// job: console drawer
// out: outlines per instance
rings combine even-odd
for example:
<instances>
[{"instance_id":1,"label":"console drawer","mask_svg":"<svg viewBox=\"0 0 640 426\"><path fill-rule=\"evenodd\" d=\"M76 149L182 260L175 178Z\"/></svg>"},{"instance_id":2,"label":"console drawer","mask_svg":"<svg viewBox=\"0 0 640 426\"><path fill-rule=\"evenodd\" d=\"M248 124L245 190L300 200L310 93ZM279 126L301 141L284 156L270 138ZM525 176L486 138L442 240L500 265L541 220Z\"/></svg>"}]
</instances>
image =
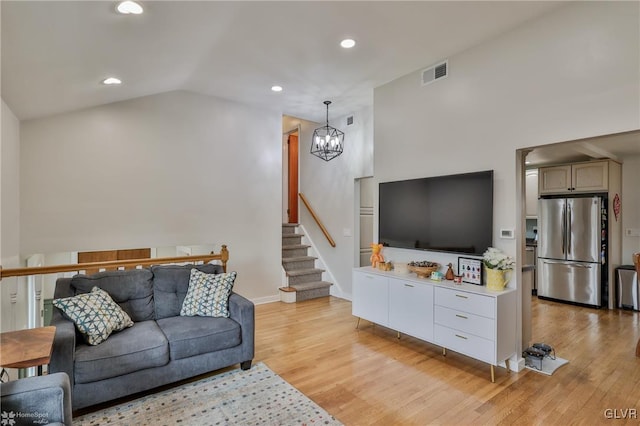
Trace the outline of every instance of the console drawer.
<instances>
[{"instance_id":1,"label":"console drawer","mask_svg":"<svg viewBox=\"0 0 640 426\"><path fill-rule=\"evenodd\" d=\"M482 316L489 318L495 318L495 298L487 296L439 287L435 287L435 304L456 310Z\"/></svg>"},{"instance_id":2,"label":"console drawer","mask_svg":"<svg viewBox=\"0 0 640 426\"><path fill-rule=\"evenodd\" d=\"M434 336L437 343L443 347L485 362L495 365L495 342L490 340L479 337L472 334L453 329L437 324L434 327Z\"/></svg>"},{"instance_id":3,"label":"console drawer","mask_svg":"<svg viewBox=\"0 0 640 426\"><path fill-rule=\"evenodd\" d=\"M441 306L435 306L435 323L467 333L493 341L495 340L495 320L481 316L455 310Z\"/></svg>"}]
</instances>

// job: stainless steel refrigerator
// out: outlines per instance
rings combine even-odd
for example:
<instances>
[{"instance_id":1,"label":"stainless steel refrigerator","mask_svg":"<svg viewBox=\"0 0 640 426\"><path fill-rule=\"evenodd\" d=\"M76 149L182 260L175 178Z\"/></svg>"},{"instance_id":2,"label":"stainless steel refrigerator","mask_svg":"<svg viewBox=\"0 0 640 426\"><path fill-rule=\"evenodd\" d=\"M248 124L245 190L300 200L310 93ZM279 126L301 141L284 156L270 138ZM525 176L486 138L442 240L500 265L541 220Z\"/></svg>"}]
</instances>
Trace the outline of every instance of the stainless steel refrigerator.
<instances>
[{"instance_id":1,"label":"stainless steel refrigerator","mask_svg":"<svg viewBox=\"0 0 640 426\"><path fill-rule=\"evenodd\" d=\"M595 196L578 198L555 198L539 200L537 283L539 297L600 307L602 303L602 270L606 255L606 237L607 219L606 202L603 198Z\"/></svg>"}]
</instances>

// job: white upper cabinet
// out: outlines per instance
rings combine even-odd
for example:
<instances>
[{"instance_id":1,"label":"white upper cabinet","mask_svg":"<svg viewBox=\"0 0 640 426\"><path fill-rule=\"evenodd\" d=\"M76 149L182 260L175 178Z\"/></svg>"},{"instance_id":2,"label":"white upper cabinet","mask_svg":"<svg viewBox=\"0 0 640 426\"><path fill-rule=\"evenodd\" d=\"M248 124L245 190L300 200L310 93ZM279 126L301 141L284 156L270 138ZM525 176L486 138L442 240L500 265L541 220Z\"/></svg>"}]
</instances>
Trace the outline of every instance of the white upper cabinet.
<instances>
[{"instance_id":1,"label":"white upper cabinet","mask_svg":"<svg viewBox=\"0 0 640 426\"><path fill-rule=\"evenodd\" d=\"M606 160L540 168L538 172L538 186L540 195L551 194L555 194L599 192L606 192L609 188L609 160Z\"/></svg>"},{"instance_id":2,"label":"white upper cabinet","mask_svg":"<svg viewBox=\"0 0 640 426\"><path fill-rule=\"evenodd\" d=\"M538 170L526 170L526 185L525 190L526 198L525 213L528 218L533 218L537 217L538 193Z\"/></svg>"},{"instance_id":3,"label":"white upper cabinet","mask_svg":"<svg viewBox=\"0 0 640 426\"><path fill-rule=\"evenodd\" d=\"M603 162L583 163L572 165L572 173L573 191L594 192L607 191L609 187L608 182L608 171L609 161L601 161Z\"/></svg>"},{"instance_id":4,"label":"white upper cabinet","mask_svg":"<svg viewBox=\"0 0 640 426\"><path fill-rule=\"evenodd\" d=\"M569 164L564 166L545 167L539 169L539 194L567 193L571 192L571 167Z\"/></svg>"}]
</instances>

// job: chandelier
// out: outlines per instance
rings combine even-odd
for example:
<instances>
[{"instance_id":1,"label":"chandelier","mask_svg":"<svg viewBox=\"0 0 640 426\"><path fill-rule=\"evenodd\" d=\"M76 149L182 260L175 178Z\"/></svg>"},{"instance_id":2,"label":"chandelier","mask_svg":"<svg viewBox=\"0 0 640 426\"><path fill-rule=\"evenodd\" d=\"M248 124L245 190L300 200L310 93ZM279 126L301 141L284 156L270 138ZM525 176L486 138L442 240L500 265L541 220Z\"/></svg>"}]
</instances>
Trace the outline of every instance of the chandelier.
<instances>
[{"instance_id":1,"label":"chandelier","mask_svg":"<svg viewBox=\"0 0 640 426\"><path fill-rule=\"evenodd\" d=\"M331 101L324 101L327 111L326 125L315 129L313 134L310 153L326 161L328 161L342 154L344 145L344 132L341 131L333 127L329 126L328 111Z\"/></svg>"}]
</instances>

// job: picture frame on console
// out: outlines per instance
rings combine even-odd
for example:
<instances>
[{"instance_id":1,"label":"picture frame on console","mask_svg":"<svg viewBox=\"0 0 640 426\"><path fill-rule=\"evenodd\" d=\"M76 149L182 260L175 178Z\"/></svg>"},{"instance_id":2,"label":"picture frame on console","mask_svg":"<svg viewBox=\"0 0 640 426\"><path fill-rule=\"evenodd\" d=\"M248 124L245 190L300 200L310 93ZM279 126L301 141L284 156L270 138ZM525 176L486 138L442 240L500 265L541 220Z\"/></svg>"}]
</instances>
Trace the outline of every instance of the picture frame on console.
<instances>
[{"instance_id":1,"label":"picture frame on console","mask_svg":"<svg viewBox=\"0 0 640 426\"><path fill-rule=\"evenodd\" d=\"M483 286L482 260L473 258L462 257L458 257L458 275L462 275L462 282Z\"/></svg>"}]
</instances>

